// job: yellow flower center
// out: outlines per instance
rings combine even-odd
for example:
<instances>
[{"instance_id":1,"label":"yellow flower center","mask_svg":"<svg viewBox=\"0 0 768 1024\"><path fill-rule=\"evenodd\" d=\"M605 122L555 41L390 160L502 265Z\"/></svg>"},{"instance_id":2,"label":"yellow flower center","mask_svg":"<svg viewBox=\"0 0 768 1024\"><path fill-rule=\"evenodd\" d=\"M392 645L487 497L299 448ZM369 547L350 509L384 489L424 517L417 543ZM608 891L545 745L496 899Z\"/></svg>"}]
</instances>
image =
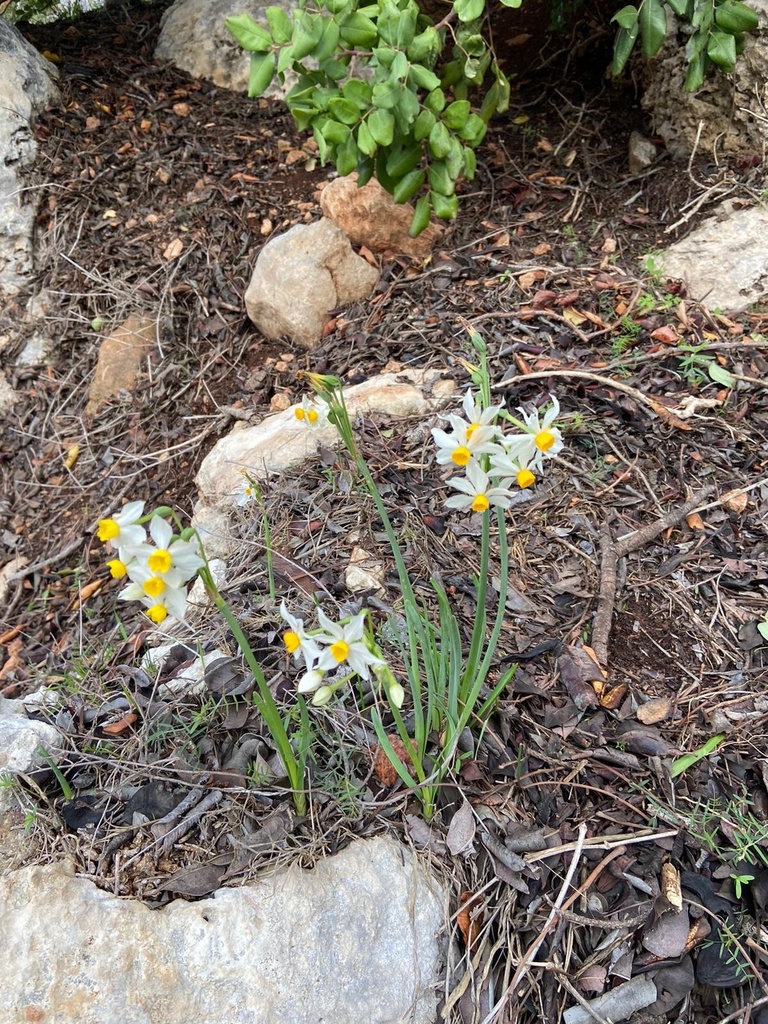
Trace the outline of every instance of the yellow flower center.
<instances>
[{"instance_id":1,"label":"yellow flower center","mask_svg":"<svg viewBox=\"0 0 768 1024\"><path fill-rule=\"evenodd\" d=\"M452 460L457 466L464 467L468 464L471 458L471 453L468 447L464 446L459 446L452 452L451 457Z\"/></svg>"},{"instance_id":2,"label":"yellow flower center","mask_svg":"<svg viewBox=\"0 0 768 1024\"><path fill-rule=\"evenodd\" d=\"M120 530L119 524L113 519L103 519L98 522L97 534L99 541L106 542L113 540L119 536Z\"/></svg>"},{"instance_id":3,"label":"yellow flower center","mask_svg":"<svg viewBox=\"0 0 768 1024\"><path fill-rule=\"evenodd\" d=\"M144 582L143 587L144 592L150 597L157 598L163 593L166 588L166 584L164 580L158 577L153 577Z\"/></svg>"},{"instance_id":4,"label":"yellow flower center","mask_svg":"<svg viewBox=\"0 0 768 1024\"><path fill-rule=\"evenodd\" d=\"M488 510L490 505L488 497L484 494L479 494L475 496L472 505L472 510L475 512L484 512Z\"/></svg>"},{"instance_id":5,"label":"yellow flower center","mask_svg":"<svg viewBox=\"0 0 768 1024\"><path fill-rule=\"evenodd\" d=\"M476 423L471 423L466 429L466 437L468 441L472 436L479 426L480 425Z\"/></svg>"},{"instance_id":6,"label":"yellow flower center","mask_svg":"<svg viewBox=\"0 0 768 1024\"><path fill-rule=\"evenodd\" d=\"M546 430L542 430L536 434L535 439L536 447L543 452L549 451L556 442L556 436L552 431Z\"/></svg>"},{"instance_id":7,"label":"yellow flower center","mask_svg":"<svg viewBox=\"0 0 768 1024\"><path fill-rule=\"evenodd\" d=\"M166 608L160 604L156 604L147 609L146 614L149 619L156 624L159 624L167 617L168 613Z\"/></svg>"},{"instance_id":8,"label":"yellow flower center","mask_svg":"<svg viewBox=\"0 0 768 1024\"><path fill-rule=\"evenodd\" d=\"M172 565L172 557L169 551L165 549L157 549L147 558L147 564L149 568L155 575L159 575L168 572Z\"/></svg>"},{"instance_id":9,"label":"yellow flower center","mask_svg":"<svg viewBox=\"0 0 768 1024\"><path fill-rule=\"evenodd\" d=\"M286 631L283 635L283 642L289 654L293 654L299 649L301 641L299 635L293 631Z\"/></svg>"},{"instance_id":10,"label":"yellow flower center","mask_svg":"<svg viewBox=\"0 0 768 1024\"><path fill-rule=\"evenodd\" d=\"M295 409L295 417L302 422L305 418L306 413L303 407L300 406Z\"/></svg>"},{"instance_id":11,"label":"yellow flower center","mask_svg":"<svg viewBox=\"0 0 768 1024\"><path fill-rule=\"evenodd\" d=\"M535 476L529 469L525 468L520 470L517 474L516 479L518 486L522 489L530 487L535 481Z\"/></svg>"},{"instance_id":12,"label":"yellow flower center","mask_svg":"<svg viewBox=\"0 0 768 1024\"><path fill-rule=\"evenodd\" d=\"M310 409L307 413L307 419L309 423L314 424L318 419L318 414L316 410Z\"/></svg>"},{"instance_id":13,"label":"yellow flower center","mask_svg":"<svg viewBox=\"0 0 768 1024\"><path fill-rule=\"evenodd\" d=\"M331 653L336 661L340 664L346 660L348 656L350 648L348 643L346 641L339 639L330 646Z\"/></svg>"},{"instance_id":14,"label":"yellow flower center","mask_svg":"<svg viewBox=\"0 0 768 1024\"><path fill-rule=\"evenodd\" d=\"M127 573L127 568L124 562L119 559L108 560L106 564L110 571L112 578L117 579L125 577Z\"/></svg>"}]
</instances>

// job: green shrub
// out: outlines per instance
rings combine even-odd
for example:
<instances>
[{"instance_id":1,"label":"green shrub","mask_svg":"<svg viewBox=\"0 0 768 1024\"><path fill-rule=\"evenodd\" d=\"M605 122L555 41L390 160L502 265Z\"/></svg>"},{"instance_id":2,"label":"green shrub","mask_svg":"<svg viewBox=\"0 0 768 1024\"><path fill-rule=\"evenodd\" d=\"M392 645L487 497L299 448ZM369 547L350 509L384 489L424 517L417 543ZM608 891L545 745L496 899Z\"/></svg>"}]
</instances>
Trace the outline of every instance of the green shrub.
<instances>
[{"instance_id":1,"label":"green shrub","mask_svg":"<svg viewBox=\"0 0 768 1024\"><path fill-rule=\"evenodd\" d=\"M490 117L508 108L510 86L489 43L487 0L455 0L445 16L437 22L423 12L415 0L381 0L365 5L359 0L319 0L291 15L277 6L266 9L266 27L244 14L226 20L238 44L252 53L249 96L260 97L277 75L281 82L289 69L299 77L285 99L299 129L312 129L322 162L333 162L341 176L356 171L361 185L374 176L401 203L417 199L410 234L417 235L426 227L433 212L440 219L454 219L458 206L455 188L460 178L473 179L476 168L475 150L483 140ZM688 90L698 90L710 63L730 72L744 44L744 34L758 26L755 14L739 0L642 0L638 7L625 5L614 17L618 27L614 53L613 72L620 75L638 38L645 57L658 52L668 32L667 8L687 24ZM365 70L362 78L349 78L352 59ZM499 0L506 7L519 8L523 0Z\"/></svg>"}]
</instances>

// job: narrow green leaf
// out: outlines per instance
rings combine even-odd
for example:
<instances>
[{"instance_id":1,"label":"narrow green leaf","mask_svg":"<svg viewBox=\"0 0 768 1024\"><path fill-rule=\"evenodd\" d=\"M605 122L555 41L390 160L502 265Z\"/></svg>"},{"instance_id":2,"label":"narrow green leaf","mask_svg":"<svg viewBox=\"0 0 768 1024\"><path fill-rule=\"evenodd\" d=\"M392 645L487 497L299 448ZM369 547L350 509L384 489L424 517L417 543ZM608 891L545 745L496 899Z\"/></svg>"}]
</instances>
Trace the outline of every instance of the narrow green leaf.
<instances>
[{"instance_id":1,"label":"narrow green leaf","mask_svg":"<svg viewBox=\"0 0 768 1024\"><path fill-rule=\"evenodd\" d=\"M666 37L666 13L662 0L643 0L639 13L639 19L643 56L648 57L654 56L662 46Z\"/></svg>"},{"instance_id":2,"label":"narrow green leaf","mask_svg":"<svg viewBox=\"0 0 768 1024\"><path fill-rule=\"evenodd\" d=\"M426 174L424 170L420 169L414 169L404 176L396 186L393 194L396 203L403 204L407 202L419 191L426 181Z\"/></svg>"},{"instance_id":3,"label":"narrow green leaf","mask_svg":"<svg viewBox=\"0 0 768 1024\"><path fill-rule=\"evenodd\" d=\"M634 47L639 31L639 27L636 23L632 29L626 29L620 28L617 33L614 45L614 53L612 67L612 73L616 76L621 74Z\"/></svg>"},{"instance_id":4,"label":"narrow green leaf","mask_svg":"<svg viewBox=\"0 0 768 1024\"><path fill-rule=\"evenodd\" d=\"M675 778L683 773L691 767L710 754L716 749L725 737L725 734L719 734L712 737L701 747L692 753L683 755L673 761L670 771L671 778Z\"/></svg>"},{"instance_id":5,"label":"narrow green leaf","mask_svg":"<svg viewBox=\"0 0 768 1024\"><path fill-rule=\"evenodd\" d=\"M421 196L417 202L415 207L414 214L409 230L410 237L416 237L422 233L429 224L431 211L431 204L428 196Z\"/></svg>"},{"instance_id":6,"label":"narrow green leaf","mask_svg":"<svg viewBox=\"0 0 768 1024\"><path fill-rule=\"evenodd\" d=\"M727 388L733 388L736 383L736 379L730 371L713 360L707 367L708 374L712 380Z\"/></svg>"}]
</instances>

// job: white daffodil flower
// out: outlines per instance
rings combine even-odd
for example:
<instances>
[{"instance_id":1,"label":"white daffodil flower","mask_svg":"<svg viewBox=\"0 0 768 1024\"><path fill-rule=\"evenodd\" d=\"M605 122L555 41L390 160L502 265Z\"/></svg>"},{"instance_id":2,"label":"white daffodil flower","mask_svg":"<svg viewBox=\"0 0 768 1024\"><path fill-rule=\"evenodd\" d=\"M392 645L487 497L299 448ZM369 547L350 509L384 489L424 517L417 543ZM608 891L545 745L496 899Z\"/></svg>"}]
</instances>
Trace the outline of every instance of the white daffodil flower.
<instances>
[{"instance_id":1,"label":"white daffodil flower","mask_svg":"<svg viewBox=\"0 0 768 1024\"><path fill-rule=\"evenodd\" d=\"M526 464L517 457L513 458L503 447L490 455L490 473L498 480L499 486L508 488L512 482L522 489L528 488L534 484L536 479L535 475Z\"/></svg>"},{"instance_id":2,"label":"white daffodil flower","mask_svg":"<svg viewBox=\"0 0 768 1024\"><path fill-rule=\"evenodd\" d=\"M244 470L242 476L239 486L239 492L236 499L237 506L244 506L257 498L257 492L256 488Z\"/></svg>"},{"instance_id":3,"label":"white daffodil flower","mask_svg":"<svg viewBox=\"0 0 768 1024\"><path fill-rule=\"evenodd\" d=\"M520 425L526 431L525 435L512 437L504 439L503 444L509 456L522 465L529 466L541 473L544 458L550 458L558 454L564 446L562 435L559 429L553 425L560 413L560 405L555 395L549 395L553 402L542 417L540 411L535 409L528 413L520 406L519 411L523 421Z\"/></svg>"},{"instance_id":4,"label":"white daffodil flower","mask_svg":"<svg viewBox=\"0 0 768 1024\"><path fill-rule=\"evenodd\" d=\"M324 408L319 408L306 396L304 396L301 403L294 407L294 415L296 419L309 426L315 426L321 421L326 411Z\"/></svg>"},{"instance_id":5,"label":"white daffodil flower","mask_svg":"<svg viewBox=\"0 0 768 1024\"><path fill-rule=\"evenodd\" d=\"M489 407L485 409L475 402L471 389L468 389L462 403L464 414L471 428L476 429L481 426L493 425L504 404L503 400L499 405Z\"/></svg>"},{"instance_id":6,"label":"white daffodil flower","mask_svg":"<svg viewBox=\"0 0 768 1024\"><path fill-rule=\"evenodd\" d=\"M347 668L365 680L370 678L370 666L382 664L383 660L370 651L364 639L366 611L362 611L352 618L344 625L332 621L318 608L318 620L324 632L315 637L316 641L327 646L321 654L317 664L318 669L324 671L341 668Z\"/></svg>"},{"instance_id":7,"label":"white daffodil flower","mask_svg":"<svg viewBox=\"0 0 768 1024\"><path fill-rule=\"evenodd\" d=\"M182 587L171 586L163 579L159 577L152 577L144 584L133 582L124 588L118 596L120 600L139 601L145 606L147 616L156 624L163 622L169 615L180 621L184 620L186 610L187 598L186 588Z\"/></svg>"},{"instance_id":8,"label":"white daffodil flower","mask_svg":"<svg viewBox=\"0 0 768 1024\"><path fill-rule=\"evenodd\" d=\"M304 673L299 682L297 688L298 693L306 693L315 692L324 685L325 673L316 669L312 669Z\"/></svg>"},{"instance_id":9,"label":"white daffodil flower","mask_svg":"<svg viewBox=\"0 0 768 1024\"><path fill-rule=\"evenodd\" d=\"M146 541L146 535L144 527L136 522L142 517L145 503L141 501L134 501L126 504L114 517L102 519L98 521L96 534L99 540L110 545L119 551L121 561L128 562L131 550Z\"/></svg>"},{"instance_id":10,"label":"white daffodil flower","mask_svg":"<svg viewBox=\"0 0 768 1024\"><path fill-rule=\"evenodd\" d=\"M171 570L175 570L183 581L189 581L205 563L200 556L197 544L192 542L173 537L173 529L167 521L156 515L149 523L149 533L157 546L146 558L146 565L154 576L166 576Z\"/></svg>"},{"instance_id":11,"label":"white daffodil flower","mask_svg":"<svg viewBox=\"0 0 768 1024\"><path fill-rule=\"evenodd\" d=\"M312 670L320 658L322 651L317 641L311 636L306 633L303 620L291 614L283 601L280 608L280 614L289 627L282 635L282 639L289 654L296 660L303 656L308 671L304 678L312 674ZM301 683L298 691L304 692L301 688Z\"/></svg>"},{"instance_id":12,"label":"white daffodil flower","mask_svg":"<svg viewBox=\"0 0 768 1024\"><path fill-rule=\"evenodd\" d=\"M486 512L491 505L506 509L511 504L511 496L507 488L499 486L493 486L490 477L479 465L472 463L467 467L466 477L460 477L452 478L447 481L448 486L462 493L449 497L445 503L447 507L478 512Z\"/></svg>"},{"instance_id":13,"label":"white daffodil flower","mask_svg":"<svg viewBox=\"0 0 768 1024\"><path fill-rule=\"evenodd\" d=\"M490 454L494 449L498 435L497 427L489 424L480 425L468 422L457 416L451 415L446 417L452 429L451 434L439 428L433 428L431 432L438 449L436 460L439 465L453 465L463 469L472 462L476 463L481 455Z\"/></svg>"}]
</instances>

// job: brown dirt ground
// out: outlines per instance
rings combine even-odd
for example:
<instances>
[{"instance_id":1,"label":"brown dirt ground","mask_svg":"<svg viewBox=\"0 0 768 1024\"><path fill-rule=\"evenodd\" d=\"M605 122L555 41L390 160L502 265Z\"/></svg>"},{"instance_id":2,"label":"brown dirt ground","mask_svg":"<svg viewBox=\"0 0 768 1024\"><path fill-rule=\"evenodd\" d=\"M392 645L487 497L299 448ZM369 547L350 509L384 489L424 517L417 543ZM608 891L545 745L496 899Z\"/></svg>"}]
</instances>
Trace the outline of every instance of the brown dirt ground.
<instances>
[{"instance_id":1,"label":"brown dirt ground","mask_svg":"<svg viewBox=\"0 0 768 1024\"><path fill-rule=\"evenodd\" d=\"M385 254L375 297L341 312L320 348L308 353L263 340L244 316L242 297L260 248L271 234L318 216L317 190L329 177L280 107L235 96L151 60L159 9L128 8L28 32L37 46L60 55L65 106L40 119L39 284L50 294L46 328L56 348L44 367L8 370L21 399L2 427L0 553L31 563L11 587L1 626L0 675L6 697L53 684L69 696L56 721L71 734L71 758L61 766L76 796L65 801L54 777L39 776L37 797L19 798L42 857L70 852L101 885L160 904L178 895L194 899L290 855L306 862L385 825L430 853L455 882L456 907L483 888L468 952L474 969L458 972L449 1019L468 1021L488 1015L492 980L497 999L544 928L576 849L579 895L532 958L536 963L496 1012L497 1021L559 1021L563 1006L640 971L672 967L641 949L649 913L664 918L658 882L664 861L680 869L700 904L702 877L724 893L736 923L725 953L706 912L690 944L697 984L679 989L690 1021L715 1022L765 996L765 913L768 872L768 774L765 757L768 652L754 626L768 611L768 430L766 324L761 315L718 316L688 301L674 283L643 279L638 259L678 234L664 231L719 175L749 190L749 170L696 166L694 175L664 159L642 176L626 172L627 134L645 126L631 87L597 80L592 91L572 85L581 67L554 62L517 82L510 115L491 125L476 182L465 186L461 216L440 249L424 264ZM545 481L509 514L511 591L498 657L521 664L482 741L445 789L434 829L425 837L415 801L382 785L373 773L369 734L354 707L319 711L310 821L293 820L282 793L257 777L252 760L223 768L258 730L236 662L228 683L209 679L206 698L173 703L154 700L138 664L151 637L137 615L123 609L116 628L114 594L90 531L106 507L137 497L191 514L199 461L239 416L261 418L273 404L303 394L297 370L331 371L350 384L398 364L441 367L465 387L462 359L471 358L465 321L485 337L496 393L512 407L554 392L561 402L568 448ZM293 687L275 643L279 599L302 600L310 575L342 603L351 543L383 553L382 529L338 454L328 451L297 483L271 485L263 497L275 552L277 601L269 599L262 516L242 515L242 550L228 594L287 702ZM459 610L472 621L477 524L444 512L444 482L427 456L427 431L365 422L360 440L402 538L419 594L438 573ZM114 326L134 314L157 324L157 349L136 391L87 415L84 407L100 341L93 318ZM597 692L573 651L588 639L605 582L605 523L619 539L670 514L668 525L618 561L618 585L607 644L609 682ZM227 795L190 836L159 856L146 828L114 830L138 808L150 818L200 780ZM444 840L463 793L483 819L472 858L450 857ZM555 853L517 867L510 853L519 829L544 830ZM728 391L712 383L682 345L694 345L744 379ZM695 751L716 732L725 736L715 752L671 782L668 768L679 753ZM738 897L731 877L745 858L756 879ZM22 349L22 297L3 319ZM221 626L205 621L205 646L232 644ZM608 920L632 918L610 946L600 946ZM705 487L712 488L689 519L673 514ZM686 399L718 399L686 419ZM381 626L392 610L386 601L372 607ZM184 651L161 677L173 678Z\"/></svg>"}]
</instances>

